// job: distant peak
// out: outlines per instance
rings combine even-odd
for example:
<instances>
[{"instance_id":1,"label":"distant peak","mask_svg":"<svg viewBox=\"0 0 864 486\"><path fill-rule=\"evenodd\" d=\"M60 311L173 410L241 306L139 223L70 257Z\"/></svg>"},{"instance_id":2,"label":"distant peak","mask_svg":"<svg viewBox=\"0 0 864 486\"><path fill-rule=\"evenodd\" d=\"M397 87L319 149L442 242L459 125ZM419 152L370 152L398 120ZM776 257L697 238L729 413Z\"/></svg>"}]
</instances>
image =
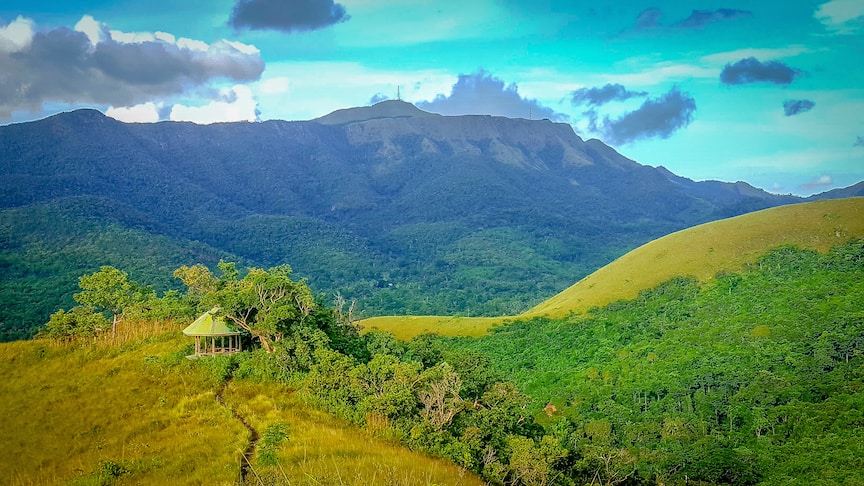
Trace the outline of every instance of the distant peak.
<instances>
[{"instance_id":1,"label":"distant peak","mask_svg":"<svg viewBox=\"0 0 864 486\"><path fill-rule=\"evenodd\" d=\"M412 104L401 100L386 100L370 106L344 109L337 110L329 114L313 120L315 122L328 125L338 125L385 118L403 118L418 117L441 116L421 110Z\"/></svg>"}]
</instances>

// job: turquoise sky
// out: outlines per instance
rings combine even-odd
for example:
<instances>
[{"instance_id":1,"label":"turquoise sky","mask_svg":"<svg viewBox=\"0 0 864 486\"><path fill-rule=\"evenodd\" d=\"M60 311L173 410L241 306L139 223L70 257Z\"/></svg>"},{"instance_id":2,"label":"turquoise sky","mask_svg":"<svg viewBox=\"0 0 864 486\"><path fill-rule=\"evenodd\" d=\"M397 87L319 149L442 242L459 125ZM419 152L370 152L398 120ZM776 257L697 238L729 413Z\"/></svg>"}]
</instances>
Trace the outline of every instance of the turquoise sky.
<instances>
[{"instance_id":1,"label":"turquoise sky","mask_svg":"<svg viewBox=\"0 0 864 486\"><path fill-rule=\"evenodd\" d=\"M621 1L613 2L486 0L344 0L225 0L27 1L7 0L0 4L0 124L29 120L78 107L95 107L123 121L189 120L198 122L312 119L334 110L399 97L429 111L445 114L488 114L527 118L549 118L570 124L582 138L599 138L640 163L665 166L677 174L699 180L745 181L773 192L807 195L864 181L864 0L674 2Z\"/></svg>"}]
</instances>

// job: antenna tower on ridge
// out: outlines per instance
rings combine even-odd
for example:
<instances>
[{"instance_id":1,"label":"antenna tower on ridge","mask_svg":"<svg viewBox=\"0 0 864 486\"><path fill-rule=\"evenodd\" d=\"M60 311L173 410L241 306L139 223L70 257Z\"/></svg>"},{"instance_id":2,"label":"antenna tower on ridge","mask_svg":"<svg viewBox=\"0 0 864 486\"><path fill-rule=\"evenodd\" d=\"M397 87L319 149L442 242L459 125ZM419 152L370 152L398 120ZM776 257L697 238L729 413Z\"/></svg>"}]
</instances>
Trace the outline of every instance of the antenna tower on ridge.
<instances>
[{"instance_id":1,"label":"antenna tower on ridge","mask_svg":"<svg viewBox=\"0 0 864 486\"><path fill-rule=\"evenodd\" d=\"M401 86L399 85L397 85L397 100L400 101L401 101Z\"/></svg>"}]
</instances>

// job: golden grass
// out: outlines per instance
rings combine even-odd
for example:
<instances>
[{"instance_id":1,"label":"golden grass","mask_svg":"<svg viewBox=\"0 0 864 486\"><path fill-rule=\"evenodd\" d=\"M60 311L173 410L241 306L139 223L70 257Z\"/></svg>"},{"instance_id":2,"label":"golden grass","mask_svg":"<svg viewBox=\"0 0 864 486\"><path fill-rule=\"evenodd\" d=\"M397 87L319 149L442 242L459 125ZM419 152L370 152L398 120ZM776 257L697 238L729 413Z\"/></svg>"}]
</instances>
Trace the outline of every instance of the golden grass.
<instances>
[{"instance_id":1,"label":"golden grass","mask_svg":"<svg viewBox=\"0 0 864 486\"><path fill-rule=\"evenodd\" d=\"M710 280L719 272L740 270L747 263L753 263L770 249L787 244L823 252L856 238L864 238L864 198L848 198L776 207L702 225L676 232L643 245L595 272L564 291L519 316L525 318L539 316L562 317L572 313L582 313L595 306L603 306L617 300L635 298L640 291L651 288L676 276L693 276L702 281Z\"/></svg>"},{"instance_id":2,"label":"golden grass","mask_svg":"<svg viewBox=\"0 0 864 486\"><path fill-rule=\"evenodd\" d=\"M359 322L364 331L375 329L391 332L399 339L407 341L418 335L429 333L435 333L446 336L471 336L478 337L484 335L490 327L503 323L508 317L470 317L448 316L383 316L367 318Z\"/></svg>"},{"instance_id":3,"label":"golden grass","mask_svg":"<svg viewBox=\"0 0 864 486\"><path fill-rule=\"evenodd\" d=\"M244 430L224 408L214 406L213 383L206 380L203 373L191 366L167 366L164 358L183 348L183 342L168 334L133 347L100 345L60 346L44 341L30 341L1 344L0 351L0 438L5 450L0 463L0 476L9 484L61 484L76 480L83 484L92 484L102 462L111 461L134 471L123 480L130 484L232 484L239 460L236 451L244 442Z\"/></svg>"},{"instance_id":4,"label":"golden grass","mask_svg":"<svg viewBox=\"0 0 864 486\"><path fill-rule=\"evenodd\" d=\"M284 386L269 385L265 386L235 381L230 383L224 395L225 401L235 407L257 431L263 432L267 426L276 422L287 422L290 428L289 437L277 453L277 466L261 466L256 460L252 461L253 469L246 480L255 485L259 478L266 484L275 479L278 484L305 485L398 485L407 486L436 484L445 485L479 485L483 484L476 476L447 461L433 458L411 451L395 442L375 437L364 431L349 427L339 420L303 404L291 390Z\"/></svg>"},{"instance_id":5,"label":"golden grass","mask_svg":"<svg viewBox=\"0 0 864 486\"><path fill-rule=\"evenodd\" d=\"M189 484L236 485L241 457L250 433L215 397L222 385L203 362L193 362L184 357L191 341L180 333L180 325L152 324L134 329L121 329L111 345L109 336L94 342L60 345L44 340L0 343L0 442L4 449L0 459L0 482L13 485L98 484L101 464L108 460L131 471L121 477L120 484ZM261 468L260 473L275 477L278 484L460 484L469 485L482 484L474 476L447 462L426 457L391 442L373 437L302 404L285 386L232 381L222 395L225 403L236 408L260 433L273 421L288 421L291 435L278 452L279 461L291 483L279 480L283 473ZM249 484L258 484L254 474L249 473Z\"/></svg>"},{"instance_id":6,"label":"golden grass","mask_svg":"<svg viewBox=\"0 0 864 486\"><path fill-rule=\"evenodd\" d=\"M448 336L479 336L485 334L489 328L509 320L520 320L543 316L564 317L571 313L582 313L593 307L606 305L617 300L634 298L640 293L676 276L693 276L702 281L711 280L718 272L739 270L747 263L752 263L772 248L787 244L823 252L856 238L864 238L864 197L795 204L772 208L701 225L674 233L648 243L632 251L593 273L557 295L518 316L489 318L477 318L434 316L386 316L369 318L359 322L365 331L375 328L392 332L400 339L407 340L422 333L433 332Z\"/></svg>"}]
</instances>

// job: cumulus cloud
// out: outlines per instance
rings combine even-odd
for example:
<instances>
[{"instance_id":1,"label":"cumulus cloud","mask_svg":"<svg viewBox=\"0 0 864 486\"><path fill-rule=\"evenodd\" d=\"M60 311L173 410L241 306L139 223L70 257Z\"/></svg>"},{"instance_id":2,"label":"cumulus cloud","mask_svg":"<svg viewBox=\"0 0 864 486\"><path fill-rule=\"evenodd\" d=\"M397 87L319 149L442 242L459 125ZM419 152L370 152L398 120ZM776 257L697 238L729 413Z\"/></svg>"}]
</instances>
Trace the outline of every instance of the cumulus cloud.
<instances>
[{"instance_id":1,"label":"cumulus cloud","mask_svg":"<svg viewBox=\"0 0 864 486\"><path fill-rule=\"evenodd\" d=\"M624 144L643 139L658 137L667 138L676 131L688 125L692 120L696 107L695 99L680 91L677 87L673 87L669 92L657 98L648 99L637 109L627 113L616 119L611 119L607 116L599 128L595 126L603 135L606 141L613 144Z\"/></svg>"},{"instance_id":2,"label":"cumulus cloud","mask_svg":"<svg viewBox=\"0 0 864 486\"><path fill-rule=\"evenodd\" d=\"M349 20L350 18L344 6L331 0L237 0L229 20L229 25L238 28L254 30L273 30L289 32L294 31L312 31Z\"/></svg>"},{"instance_id":3,"label":"cumulus cloud","mask_svg":"<svg viewBox=\"0 0 864 486\"><path fill-rule=\"evenodd\" d=\"M700 29L709 24L721 21L730 20L742 17L752 16L752 12L744 10L723 8L715 10L693 10L690 16L672 25L674 28L691 29Z\"/></svg>"},{"instance_id":4,"label":"cumulus cloud","mask_svg":"<svg viewBox=\"0 0 864 486\"><path fill-rule=\"evenodd\" d=\"M524 98L519 94L517 85L513 83L506 85L504 81L481 69L475 73L459 75L457 82L453 85L449 97L439 93L432 101L423 101L416 103L419 108L444 115L460 115L473 114L503 116L514 118L547 118L555 120L566 120L567 116L542 105L537 100Z\"/></svg>"},{"instance_id":5,"label":"cumulus cloud","mask_svg":"<svg viewBox=\"0 0 864 486\"><path fill-rule=\"evenodd\" d=\"M800 189L811 191L817 190L821 188L829 187L833 185L833 178L829 175L823 175L819 177L805 183L800 186Z\"/></svg>"},{"instance_id":6,"label":"cumulus cloud","mask_svg":"<svg viewBox=\"0 0 864 486\"><path fill-rule=\"evenodd\" d=\"M152 102L148 102L128 107L110 107L106 110L105 115L126 123L151 123L159 121L163 118L160 112L163 105Z\"/></svg>"},{"instance_id":7,"label":"cumulus cloud","mask_svg":"<svg viewBox=\"0 0 864 486\"><path fill-rule=\"evenodd\" d=\"M783 102L784 113L786 117L797 115L808 111L814 108L815 104L812 100L803 99L801 100L787 100Z\"/></svg>"},{"instance_id":8,"label":"cumulus cloud","mask_svg":"<svg viewBox=\"0 0 864 486\"><path fill-rule=\"evenodd\" d=\"M601 87L583 88L572 92L571 103L577 105L600 106L612 101L623 101L635 97L647 96L647 92L635 92L627 90L622 84L607 84Z\"/></svg>"},{"instance_id":9,"label":"cumulus cloud","mask_svg":"<svg viewBox=\"0 0 864 486\"><path fill-rule=\"evenodd\" d=\"M188 106L180 104L176 104L172 107L169 118L173 121L188 121L200 124L207 124L219 122L256 121L258 117L257 103L248 87L244 85L236 85L231 88L222 88L219 99L210 102L202 106Z\"/></svg>"},{"instance_id":10,"label":"cumulus cloud","mask_svg":"<svg viewBox=\"0 0 864 486\"><path fill-rule=\"evenodd\" d=\"M35 23L31 20L19 16L16 20L4 26L0 26L0 55L18 52L29 48L33 40Z\"/></svg>"},{"instance_id":11,"label":"cumulus cloud","mask_svg":"<svg viewBox=\"0 0 864 486\"><path fill-rule=\"evenodd\" d=\"M8 118L13 111L39 111L44 104L52 102L80 103L129 107L194 92L198 93L211 91L210 82L217 81L247 82L258 79L263 71L264 63L257 49L241 43L219 40L210 44L190 39L177 39L165 33L127 35L85 16L76 26L75 30L63 27L45 31L35 31L25 43L19 35L16 50L0 49L0 62L4 72L0 79L0 119ZM11 24L4 28L4 33L11 28Z\"/></svg>"},{"instance_id":12,"label":"cumulus cloud","mask_svg":"<svg viewBox=\"0 0 864 486\"><path fill-rule=\"evenodd\" d=\"M762 82L780 85L786 85L791 83L802 72L779 61L770 61L763 63L753 57L749 57L733 63L728 63L721 72L720 79L723 84L730 85L736 85Z\"/></svg>"}]
</instances>

